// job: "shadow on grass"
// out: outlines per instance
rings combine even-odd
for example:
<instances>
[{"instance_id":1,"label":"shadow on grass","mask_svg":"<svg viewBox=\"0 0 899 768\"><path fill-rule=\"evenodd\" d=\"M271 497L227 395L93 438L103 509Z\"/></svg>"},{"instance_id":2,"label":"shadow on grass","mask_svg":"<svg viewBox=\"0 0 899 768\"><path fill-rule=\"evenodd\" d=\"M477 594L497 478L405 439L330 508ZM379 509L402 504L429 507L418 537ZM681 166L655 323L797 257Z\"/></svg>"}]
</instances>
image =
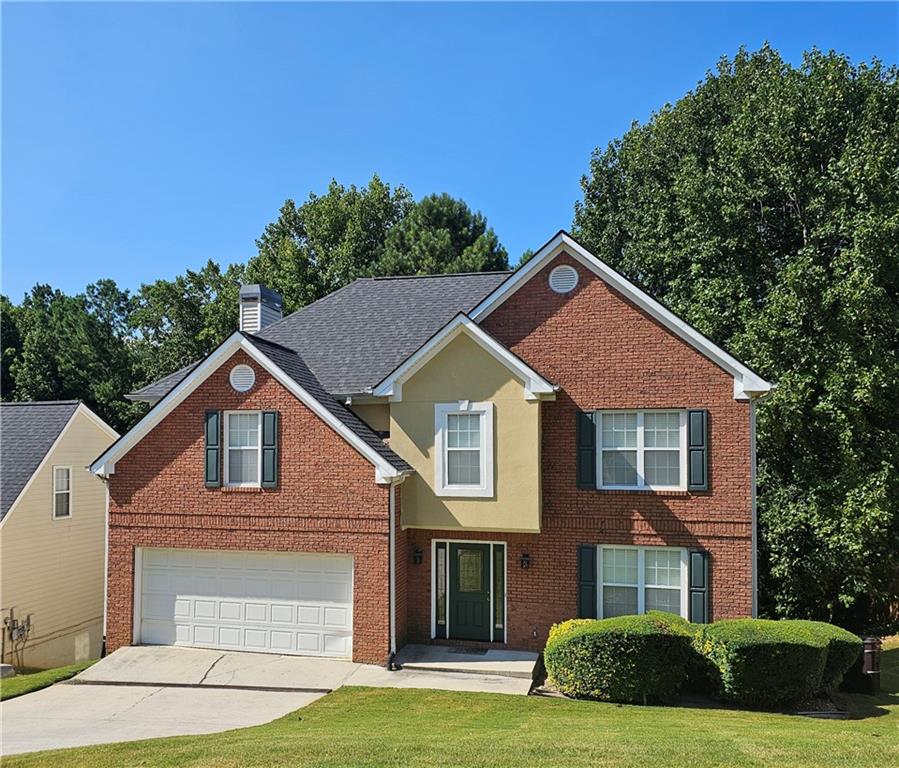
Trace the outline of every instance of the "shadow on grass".
<instances>
[{"instance_id":1,"label":"shadow on grass","mask_svg":"<svg viewBox=\"0 0 899 768\"><path fill-rule=\"evenodd\" d=\"M875 696L861 694L841 693L839 697L839 703L849 712L852 719L865 719L875 717L879 717L890 714L888 707L899 708L899 644L883 651L881 657L881 671L880 692Z\"/></svg>"}]
</instances>

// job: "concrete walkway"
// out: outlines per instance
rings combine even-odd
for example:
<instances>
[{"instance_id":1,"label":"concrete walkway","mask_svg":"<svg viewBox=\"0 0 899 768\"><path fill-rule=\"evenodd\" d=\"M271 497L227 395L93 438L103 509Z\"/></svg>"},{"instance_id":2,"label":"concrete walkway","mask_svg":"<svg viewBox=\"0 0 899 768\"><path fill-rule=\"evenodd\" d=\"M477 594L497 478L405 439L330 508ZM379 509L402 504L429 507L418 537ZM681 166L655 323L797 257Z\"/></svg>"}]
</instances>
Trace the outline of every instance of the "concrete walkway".
<instances>
[{"instance_id":1,"label":"concrete walkway","mask_svg":"<svg viewBox=\"0 0 899 768\"><path fill-rule=\"evenodd\" d=\"M154 646L121 648L67 682L0 703L0 755L176 735L211 733L265 723L308 705L330 691L346 685L447 690L526 695L530 688L530 679L487 674L411 669L392 672L380 667L341 660Z\"/></svg>"},{"instance_id":2,"label":"concrete walkway","mask_svg":"<svg viewBox=\"0 0 899 768\"><path fill-rule=\"evenodd\" d=\"M496 649L475 650L467 648L412 644L404 647L397 655L396 662L405 670L420 670L430 672L447 672L508 677L532 680L538 657L537 653L532 652Z\"/></svg>"}]
</instances>

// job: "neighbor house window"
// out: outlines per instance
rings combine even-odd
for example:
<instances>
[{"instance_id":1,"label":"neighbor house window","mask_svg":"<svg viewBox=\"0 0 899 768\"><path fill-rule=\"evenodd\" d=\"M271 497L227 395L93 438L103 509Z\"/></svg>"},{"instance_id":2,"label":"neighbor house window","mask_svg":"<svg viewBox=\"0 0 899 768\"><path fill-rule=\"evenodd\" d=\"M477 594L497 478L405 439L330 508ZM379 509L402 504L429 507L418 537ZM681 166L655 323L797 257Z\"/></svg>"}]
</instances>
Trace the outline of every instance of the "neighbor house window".
<instances>
[{"instance_id":1,"label":"neighbor house window","mask_svg":"<svg viewBox=\"0 0 899 768\"><path fill-rule=\"evenodd\" d=\"M651 610L664 611L687 617L687 550L658 547L619 547L599 546L601 585L599 600L599 612L601 618L644 613Z\"/></svg>"},{"instance_id":2,"label":"neighbor house window","mask_svg":"<svg viewBox=\"0 0 899 768\"><path fill-rule=\"evenodd\" d=\"M55 466L53 469L53 515L54 519L61 519L70 517L72 513L71 496L71 467L65 466Z\"/></svg>"},{"instance_id":3,"label":"neighbor house window","mask_svg":"<svg viewBox=\"0 0 899 768\"><path fill-rule=\"evenodd\" d=\"M488 497L493 495L493 407L491 403L473 403L466 400L455 403L435 405L435 412L435 482L438 494L445 496L475 496Z\"/></svg>"},{"instance_id":4,"label":"neighbor house window","mask_svg":"<svg viewBox=\"0 0 899 768\"><path fill-rule=\"evenodd\" d=\"M261 416L260 412L241 411L226 413L226 445L227 455L224 464L225 470L224 483L229 486L256 486L260 485L261 455Z\"/></svg>"},{"instance_id":5,"label":"neighbor house window","mask_svg":"<svg viewBox=\"0 0 899 768\"><path fill-rule=\"evenodd\" d=\"M599 484L601 488L650 489L667 489L686 490L686 447L687 411L640 410L636 411L600 411L598 420L599 446L597 453Z\"/></svg>"}]
</instances>

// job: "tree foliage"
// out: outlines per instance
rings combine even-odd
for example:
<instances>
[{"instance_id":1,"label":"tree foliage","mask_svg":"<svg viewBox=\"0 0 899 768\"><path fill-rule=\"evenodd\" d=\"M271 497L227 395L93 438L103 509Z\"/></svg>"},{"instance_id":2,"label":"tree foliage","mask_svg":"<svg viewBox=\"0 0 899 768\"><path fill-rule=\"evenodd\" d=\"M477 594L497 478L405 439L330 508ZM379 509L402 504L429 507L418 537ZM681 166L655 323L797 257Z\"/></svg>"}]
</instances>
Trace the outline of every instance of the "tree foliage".
<instances>
[{"instance_id":1,"label":"tree foliage","mask_svg":"<svg viewBox=\"0 0 899 768\"><path fill-rule=\"evenodd\" d=\"M787 64L769 47L724 61L695 90L594 154L575 213L575 233L599 256L636 281L703 332L779 385L758 410L762 607L771 614L831 619L863 626L877 620L898 597L899 569L899 94L896 70L876 62L855 67L843 56L812 51L797 68Z\"/></svg>"},{"instance_id":2,"label":"tree foliage","mask_svg":"<svg viewBox=\"0 0 899 768\"><path fill-rule=\"evenodd\" d=\"M207 355L238 327L238 291L241 283L262 282L283 294L285 312L292 312L362 276L504 269L507 265L506 254L483 215L447 195L432 195L417 203L402 185L391 188L375 175L365 187L345 186L333 180L324 195L311 194L300 206L288 199L257 241L257 253L245 263L222 267L211 259L200 269L143 285L133 297L109 279L88 286L85 293L70 297L46 285L37 285L19 307L0 296L0 345L3 398L9 400L82 398L117 429L128 428L145 406L124 401L123 395Z\"/></svg>"}]
</instances>

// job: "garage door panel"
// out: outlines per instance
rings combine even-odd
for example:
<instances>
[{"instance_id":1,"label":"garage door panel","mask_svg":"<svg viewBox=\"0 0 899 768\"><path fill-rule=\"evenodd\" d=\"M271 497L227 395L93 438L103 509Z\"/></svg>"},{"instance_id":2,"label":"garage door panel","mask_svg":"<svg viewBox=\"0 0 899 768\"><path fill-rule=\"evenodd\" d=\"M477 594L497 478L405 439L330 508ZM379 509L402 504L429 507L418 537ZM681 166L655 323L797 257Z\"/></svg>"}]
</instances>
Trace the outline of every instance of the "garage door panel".
<instances>
[{"instance_id":1,"label":"garage door panel","mask_svg":"<svg viewBox=\"0 0 899 768\"><path fill-rule=\"evenodd\" d=\"M352 656L352 558L346 555L334 556L299 553L254 553L142 549L140 642L152 644L173 644L305 655Z\"/></svg>"}]
</instances>

